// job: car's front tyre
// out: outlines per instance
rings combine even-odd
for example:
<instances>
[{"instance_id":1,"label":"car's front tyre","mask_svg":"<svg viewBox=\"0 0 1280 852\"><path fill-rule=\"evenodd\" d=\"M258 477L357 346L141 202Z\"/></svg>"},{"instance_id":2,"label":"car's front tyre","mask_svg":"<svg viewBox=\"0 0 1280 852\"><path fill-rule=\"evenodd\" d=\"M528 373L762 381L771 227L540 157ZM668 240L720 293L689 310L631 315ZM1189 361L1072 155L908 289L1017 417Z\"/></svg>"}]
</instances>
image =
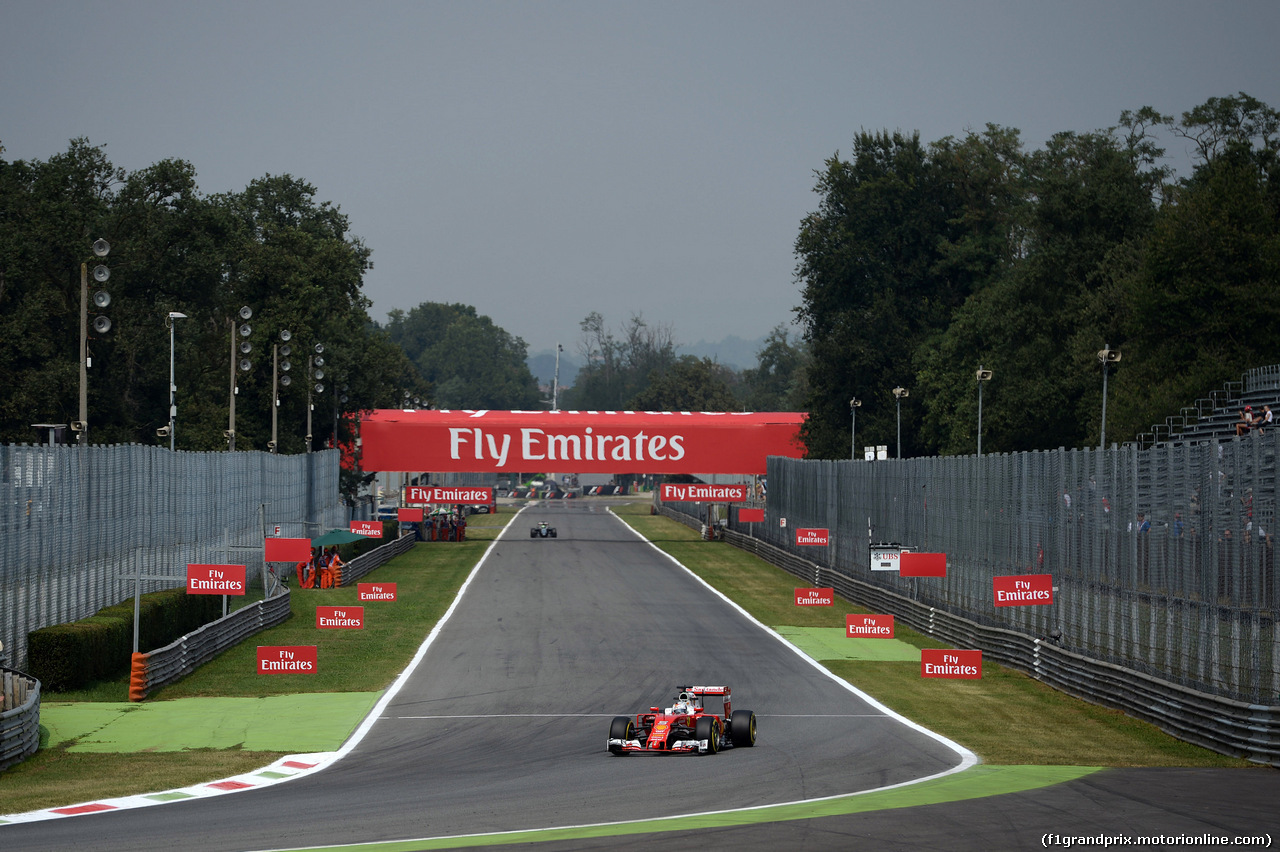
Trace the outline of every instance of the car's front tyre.
<instances>
[{"instance_id":1,"label":"car's front tyre","mask_svg":"<svg viewBox=\"0 0 1280 852\"><path fill-rule=\"evenodd\" d=\"M608 749L613 755L621 755L625 754L622 747L613 743L612 740L635 740L632 720L626 716L618 716L613 719L610 726L609 738L610 742Z\"/></svg>"}]
</instances>

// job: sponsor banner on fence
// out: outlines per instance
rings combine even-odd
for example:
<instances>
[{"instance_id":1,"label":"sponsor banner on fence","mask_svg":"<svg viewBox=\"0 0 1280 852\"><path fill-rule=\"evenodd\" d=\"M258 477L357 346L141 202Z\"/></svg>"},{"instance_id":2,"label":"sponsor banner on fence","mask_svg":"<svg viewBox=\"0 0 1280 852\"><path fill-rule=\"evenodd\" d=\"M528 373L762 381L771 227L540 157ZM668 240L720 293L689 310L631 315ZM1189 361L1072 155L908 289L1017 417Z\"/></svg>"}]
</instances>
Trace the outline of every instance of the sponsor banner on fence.
<instances>
[{"instance_id":1,"label":"sponsor banner on fence","mask_svg":"<svg viewBox=\"0 0 1280 852\"><path fill-rule=\"evenodd\" d=\"M673 483L662 483L660 490L660 500L664 502L739 502L747 500L750 492L750 486L746 484L712 485L697 483L687 484Z\"/></svg>"},{"instance_id":2,"label":"sponsor banner on fence","mask_svg":"<svg viewBox=\"0 0 1280 852\"><path fill-rule=\"evenodd\" d=\"M795 528L796 539L794 543L798 546L806 545L825 546L829 545L829 530L825 528Z\"/></svg>"},{"instance_id":3,"label":"sponsor banner on fence","mask_svg":"<svg viewBox=\"0 0 1280 852\"><path fill-rule=\"evenodd\" d=\"M905 551L900 554L899 574L903 577L946 577L946 555L942 553L914 553Z\"/></svg>"},{"instance_id":4,"label":"sponsor banner on fence","mask_svg":"<svg viewBox=\"0 0 1280 852\"><path fill-rule=\"evenodd\" d=\"M357 583L358 601L397 601L397 583Z\"/></svg>"},{"instance_id":5,"label":"sponsor banner on fence","mask_svg":"<svg viewBox=\"0 0 1280 852\"><path fill-rule=\"evenodd\" d=\"M264 542L264 562L294 562L310 560L311 555L311 543L309 538L266 538Z\"/></svg>"},{"instance_id":6,"label":"sponsor banner on fence","mask_svg":"<svg viewBox=\"0 0 1280 852\"><path fill-rule=\"evenodd\" d=\"M894 616L890 614L855 614L851 613L846 615L846 636L850 638L894 638Z\"/></svg>"},{"instance_id":7,"label":"sponsor banner on fence","mask_svg":"<svg viewBox=\"0 0 1280 852\"><path fill-rule=\"evenodd\" d=\"M420 508L402 508L397 509L397 522L420 523L424 521L424 509Z\"/></svg>"},{"instance_id":8,"label":"sponsor banner on fence","mask_svg":"<svg viewBox=\"0 0 1280 852\"><path fill-rule=\"evenodd\" d=\"M981 679L982 675L982 651L976 650L921 649L921 677L926 678Z\"/></svg>"},{"instance_id":9,"label":"sponsor banner on fence","mask_svg":"<svg viewBox=\"0 0 1280 852\"><path fill-rule=\"evenodd\" d=\"M366 521L356 520L350 522L350 532L372 538L381 538L383 534L382 521Z\"/></svg>"},{"instance_id":10,"label":"sponsor banner on fence","mask_svg":"<svg viewBox=\"0 0 1280 852\"><path fill-rule=\"evenodd\" d=\"M188 564L187 569L186 592L193 594L246 595L246 565L205 564Z\"/></svg>"},{"instance_id":11,"label":"sponsor banner on fence","mask_svg":"<svg viewBox=\"0 0 1280 852\"><path fill-rule=\"evenodd\" d=\"M411 410L384 409L364 413L361 418L362 468L366 471L502 472L548 470L571 470L578 473L766 474L768 456L804 457L805 449L798 435L806 414L795 412L702 412Z\"/></svg>"},{"instance_id":12,"label":"sponsor banner on fence","mask_svg":"<svg viewBox=\"0 0 1280 852\"><path fill-rule=\"evenodd\" d=\"M738 509L738 521L743 523L764 522L764 508L747 508L743 507Z\"/></svg>"},{"instance_id":13,"label":"sponsor banner on fence","mask_svg":"<svg viewBox=\"0 0 1280 852\"><path fill-rule=\"evenodd\" d=\"M1044 605L1053 604L1053 595L1052 574L1034 574L1015 576L998 576L993 578L993 594L995 606L1011 606Z\"/></svg>"},{"instance_id":14,"label":"sponsor banner on fence","mask_svg":"<svg viewBox=\"0 0 1280 852\"><path fill-rule=\"evenodd\" d=\"M415 504L490 504L494 502L494 488L485 486L407 486L405 493L405 502Z\"/></svg>"},{"instance_id":15,"label":"sponsor banner on fence","mask_svg":"<svg viewBox=\"0 0 1280 852\"><path fill-rule=\"evenodd\" d=\"M795 588L795 605L800 606L832 606L834 602L834 590L831 586L824 588Z\"/></svg>"},{"instance_id":16,"label":"sponsor banner on fence","mask_svg":"<svg viewBox=\"0 0 1280 852\"><path fill-rule=\"evenodd\" d=\"M870 566L872 571L898 571L902 549L899 545L872 545L870 551Z\"/></svg>"},{"instance_id":17,"label":"sponsor banner on fence","mask_svg":"<svg viewBox=\"0 0 1280 852\"><path fill-rule=\"evenodd\" d=\"M286 674L295 673L314 674L317 670L317 646L257 646L257 673L262 674Z\"/></svg>"},{"instance_id":18,"label":"sponsor banner on fence","mask_svg":"<svg viewBox=\"0 0 1280 852\"><path fill-rule=\"evenodd\" d=\"M316 606L316 627L320 629L364 629L364 608L360 606Z\"/></svg>"}]
</instances>

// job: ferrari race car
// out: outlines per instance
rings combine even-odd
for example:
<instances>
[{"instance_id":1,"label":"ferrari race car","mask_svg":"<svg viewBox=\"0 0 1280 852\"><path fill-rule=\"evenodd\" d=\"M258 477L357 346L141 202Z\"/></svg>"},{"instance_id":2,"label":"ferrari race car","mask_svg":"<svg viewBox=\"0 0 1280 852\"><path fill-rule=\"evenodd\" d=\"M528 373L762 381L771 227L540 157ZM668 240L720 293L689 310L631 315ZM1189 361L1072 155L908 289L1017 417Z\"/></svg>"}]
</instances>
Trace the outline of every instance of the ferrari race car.
<instances>
[{"instance_id":1,"label":"ferrari race car","mask_svg":"<svg viewBox=\"0 0 1280 852\"><path fill-rule=\"evenodd\" d=\"M685 753L716 754L721 748L754 746L756 737L756 716L751 710L731 710L731 689L726 686L683 686L673 705L664 709L654 706L634 717L618 716L611 721L607 750L616 756L634 753ZM704 709L703 698L709 696L723 696L723 716Z\"/></svg>"},{"instance_id":2,"label":"ferrari race car","mask_svg":"<svg viewBox=\"0 0 1280 852\"><path fill-rule=\"evenodd\" d=\"M548 526L547 522L543 522L536 526L531 528L530 534L531 538L557 538L557 533L556 528Z\"/></svg>"}]
</instances>

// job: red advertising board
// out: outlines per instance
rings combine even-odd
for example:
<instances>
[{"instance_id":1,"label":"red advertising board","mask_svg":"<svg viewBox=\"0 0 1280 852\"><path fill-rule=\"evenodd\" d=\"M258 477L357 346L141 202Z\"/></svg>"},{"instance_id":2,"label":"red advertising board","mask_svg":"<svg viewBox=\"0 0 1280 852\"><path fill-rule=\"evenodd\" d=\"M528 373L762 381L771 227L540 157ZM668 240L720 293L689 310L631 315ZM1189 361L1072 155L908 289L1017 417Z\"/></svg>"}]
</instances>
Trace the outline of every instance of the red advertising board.
<instances>
[{"instance_id":1,"label":"red advertising board","mask_svg":"<svg viewBox=\"0 0 1280 852\"><path fill-rule=\"evenodd\" d=\"M899 575L903 577L946 577L946 555L942 553L916 553L905 551L900 554Z\"/></svg>"},{"instance_id":2,"label":"red advertising board","mask_svg":"<svg viewBox=\"0 0 1280 852\"><path fill-rule=\"evenodd\" d=\"M186 590L188 594L245 595L247 590L246 583L246 565L205 564L188 564L187 571Z\"/></svg>"},{"instance_id":3,"label":"red advertising board","mask_svg":"<svg viewBox=\"0 0 1280 852\"><path fill-rule=\"evenodd\" d=\"M993 578L993 597L995 606L1012 606L1045 605L1053 603L1053 591L1052 574L1034 574L1015 576L998 576Z\"/></svg>"},{"instance_id":4,"label":"red advertising board","mask_svg":"<svg viewBox=\"0 0 1280 852\"><path fill-rule=\"evenodd\" d=\"M289 674L293 673L314 674L317 670L317 646L257 646L257 674Z\"/></svg>"},{"instance_id":5,"label":"red advertising board","mask_svg":"<svg viewBox=\"0 0 1280 852\"><path fill-rule=\"evenodd\" d=\"M264 562L295 562L308 560L311 555L311 543L309 538L266 538L264 542Z\"/></svg>"},{"instance_id":6,"label":"red advertising board","mask_svg":"<svg viewBox=\"0 0 1280 852\"><path fill-rule=\"evenodd\" d=\"M399 522L420 523L424 521L424 509L420 508L402 508L397 509L397 519Z\"/></svg>"},{"instance_id":7,"label":"red advertising board","mask_svg":"<svg viewBox=\"0 0 1280 852\"><path fill-rule=\"evenodd\" d=\"M350 522L350 532L372 538L381 538L383 534L382 521L361 521L357 520Z\"/></svg>"},{"instance_id":8,"label":"red advertising board","mask_svg":"<svg viewBox=\"0 0 1280 852\"><path fill-rule=\"evenodd\" d=\"M894 616L890 614L855 614L851 613L846 615L846 636L850 638L894 638Z\"/></svg>"},{"instance_id":9,"label":"red advertising board","mask_svg":"<svg viewBox=\"0 0 1280 852\"><path fill-rule=\"evenodd\" d=\"M321 629L364 629L364 608L360 606L316 606L316 628Z\"/></svg>"},{"instance_id":10,"label":"red advertising board","mask_svg":"<svg viewBox=\"0 0 1280 852\"><path fill-rule=\"evenodd\" d=\"M921 676L925 678L982 679L982 651L976 650L921 649Z\"/></svg>"},{"instance_id":11,"label":"red advertising board","mask_svg":"<svg viewBox=\"0 0 1280 852\"><path fill-rule=\"evenodd\" d=\"M405 492L405 502L415 504L464 504L468 505L489 504L494 503L493 488L486 486L407 486Z\"/></svg>"},{"instance_id":12,"label":"red advertising board","mask_svg":"<svg viewBox=\"0 0 1280 852\"><path fill-rule=\"evenodd\" d=\"M397 583L357 583L358 601L397 601Z\"/></svg>"},{"instance_id":13,"label":"red advertising board","mask_svg":"<svg viewBox=\"0 0 1280 852\"><path fill-rule=\"evenodd\" d=\"M362 466L367 471L507 472L555 469L586 473L713 473L766 474L768 456L803 457L805 450L798 433L806 415L798 412L707 412L408 410L384 409L364 413L361 418Z\"/></svg>"},{"instance_id":14,"label":"red advertising board","mask_svg":"<svg viewBox=\"0 0 1280 852\"><path fill-rule=\"evenodd\" d=\"M740 502L748 499L751 486L744 484L712 485L700 483L662 483L660 490L660 500L666 502Z\"/></svg>"},{"instance_id":15,"label":"red advertising board","mask_svg":"<svg viewBox=\"0 0 1280 852\"><path fill-rule=\"evenodd\" d=\"M834 590L831 586L824 588L795 588L795 605L800 606L832 606L834 602Z\"/></svg>"},{"instance_id":16,"label":"red advertising board","mask_svg":"<svg viewBox=\"0 0 1280 852\"><path fill-rule=\"evenodd\" d=\"M797 546L807 545L826 546L829 544L829 530L825 528L795 528L796 535L795 542Z\"/></svg>"},{"instance_id":17,"label":"red advertising board","mask_svg":"<svg viewBox=\"0 0 1280 852\"><path fill-rule=\"evenodd\" d=\"M749 508L743 507L738 510L738 521L743 523L764 522L764 508Z\"/></svg>"}]
</instances>

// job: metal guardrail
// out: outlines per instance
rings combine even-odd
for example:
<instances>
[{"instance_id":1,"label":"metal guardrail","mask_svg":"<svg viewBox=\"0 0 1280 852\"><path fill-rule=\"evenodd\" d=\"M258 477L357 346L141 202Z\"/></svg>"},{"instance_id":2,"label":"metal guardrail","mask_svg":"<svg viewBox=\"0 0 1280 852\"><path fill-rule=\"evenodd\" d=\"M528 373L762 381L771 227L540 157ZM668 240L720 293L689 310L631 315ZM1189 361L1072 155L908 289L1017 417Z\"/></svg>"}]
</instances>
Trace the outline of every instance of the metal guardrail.
<instances>
[{"instance_id":1,"label":"metal guardrail","mask_svg":"<svg viewBox=\"0 0 1280 852\"><path fill-rule=\"evenodd\" d=\"M291 615L289 590L285 586L281 592L270 598L253 603L199 628L168 645L145 654L135 654L130 692L130 700L141 700L152 690L177 681L214 657L248 637L283 622Z\"/></svg>"},{"instance_id":2,"label":"metal guardrail","mask_svg":"<svg viewBox=\"0 0 1280 852\"><path fill-rule=\"evenodd\" d=\"M40 681L22 672L8 669L0 669L0 679L3 691L0 697L0 748L0 771L19 762L37 751L39 743Z\"/></svg>"},{"instance_id":3,"label":"metal guardrail","mask_svg":"<svg viewBox=\"0 0 1280 852\"><path fill-rule=\"evenodd\" d=\"M1061 691L1095 704L1116 708L1156 726L1175 737L1219 753L1280 767L1280 706L1252 704L1204 693L1151 675L1079 654L1058 646L1055 642L1005 628L983 625L812 562L740 532L726 530L723 538L730 544L751 553L814 586L831 587L848 600L879 613L892 614L911 628L954 644L958 648L983 650L983 656L1021 671ZM659 512L697 530L700 520L664 506Z\"/></svg>"},{"instance_id":4,"label":"metal guardrail","mask_svg":"<svg viewBox=\"0 0 1280 852\"><path fill-rule=\"evenodd\" d=\"M401 535L395 540L367 552L343 565L338 586L350 586L394 557L403 554L413 547L416 541L415 533L409 532Z\"/></svg>"},{"instance_id":5,"label":"metal guardrail","mask_svg":"<svg viewBox=\"0 0 1280 852\"><path fill-rule=\"evenodd\" d=\"M283 622L291 615L289 590L285 586L281 593L242 608L218 620L204 625L167 646L147 653L135 655L130 700L141 700L152 690L178 680L243 639ZM410 549L416 540L413 534L406 534L366 553L343 566L340 585L351 585L392 558Z\"/></svg>"}]
</instances>

